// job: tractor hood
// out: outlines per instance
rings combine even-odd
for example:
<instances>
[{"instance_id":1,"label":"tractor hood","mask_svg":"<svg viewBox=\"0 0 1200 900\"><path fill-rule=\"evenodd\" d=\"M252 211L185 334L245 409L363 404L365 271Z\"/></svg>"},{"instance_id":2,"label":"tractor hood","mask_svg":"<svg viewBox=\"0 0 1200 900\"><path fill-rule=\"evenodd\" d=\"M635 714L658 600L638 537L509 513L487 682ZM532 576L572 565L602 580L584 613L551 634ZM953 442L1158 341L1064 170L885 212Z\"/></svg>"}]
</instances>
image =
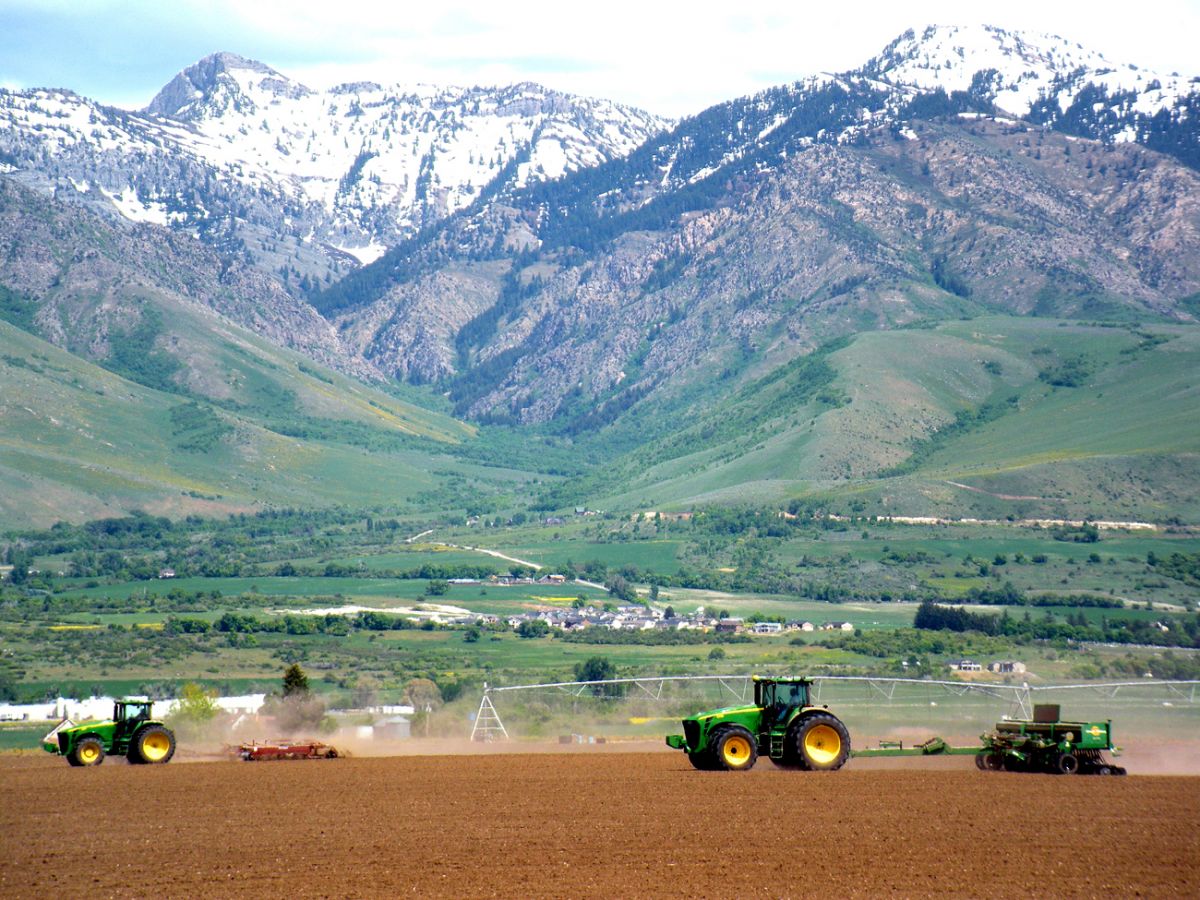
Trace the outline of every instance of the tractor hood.
<instances>
[{"instance_id":1,"label":"tractor hood","mask_svg":"<svg viewBox=\"0 0 1200 900\"><path fill-rule=\"evenodd\" d=\"M741 714L759 712L759 708L752 704L746 705L742 705L719 708L698 713L688 718L697 721L719 718L729 717Z\"/></svg>"}]
</instances>

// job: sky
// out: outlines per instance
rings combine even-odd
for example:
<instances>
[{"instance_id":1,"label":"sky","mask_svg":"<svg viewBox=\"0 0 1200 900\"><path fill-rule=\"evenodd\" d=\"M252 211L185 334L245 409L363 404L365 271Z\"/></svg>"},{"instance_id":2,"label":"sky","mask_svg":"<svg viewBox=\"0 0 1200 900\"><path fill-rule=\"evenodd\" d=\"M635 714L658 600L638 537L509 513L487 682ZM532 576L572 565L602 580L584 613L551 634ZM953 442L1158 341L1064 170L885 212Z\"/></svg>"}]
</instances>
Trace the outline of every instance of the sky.
<instances>
[{"instance_id":1,"label":"sky","mask_svg":"<svg viewBox=\"0 0 1200 900\"><path fill-rule=\"evenodd\" d=\"M391 84L492 85L531 80L558 90L611 99L667 116L686 116L719 102L824 71L842 71L858 67L906 29L931 24L987 23L1010 29L1057 34L1102 53L1115 63L1131 62L1156 71L1200 75L1195 36L1200 35L1200 0L1145 0L1137 4L1067 0L995 0L985 5L962 0L824 2L761 0L752 3L607 0L604 4L537 0L438 0L434 2L333 0L0 0L0 88L65 87L102 102L132 108L143 107L174 74L212 52L229 51L263 62L315 89L358 79Z\"/></svg>"}]
</instances>

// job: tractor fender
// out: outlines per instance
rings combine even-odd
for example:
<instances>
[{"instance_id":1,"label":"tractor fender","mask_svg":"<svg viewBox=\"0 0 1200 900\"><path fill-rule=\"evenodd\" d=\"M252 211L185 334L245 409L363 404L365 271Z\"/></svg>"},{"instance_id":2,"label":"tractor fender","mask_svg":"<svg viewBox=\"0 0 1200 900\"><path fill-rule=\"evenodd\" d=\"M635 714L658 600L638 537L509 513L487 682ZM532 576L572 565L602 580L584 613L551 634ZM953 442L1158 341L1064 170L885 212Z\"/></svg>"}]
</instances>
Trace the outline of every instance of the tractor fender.
<instances>
[{"instance_id":1,"label":"tractor fender","mask_svg":"<svg viewBox=\"0 0 1200 900\"><path fill-rule=\"evenodd\" d=\"M786 721L785 726L788 731L806 719L816 714L828 714L828 706L809 706L796 709L793 713Z\"/></svg>"}]
</instances>

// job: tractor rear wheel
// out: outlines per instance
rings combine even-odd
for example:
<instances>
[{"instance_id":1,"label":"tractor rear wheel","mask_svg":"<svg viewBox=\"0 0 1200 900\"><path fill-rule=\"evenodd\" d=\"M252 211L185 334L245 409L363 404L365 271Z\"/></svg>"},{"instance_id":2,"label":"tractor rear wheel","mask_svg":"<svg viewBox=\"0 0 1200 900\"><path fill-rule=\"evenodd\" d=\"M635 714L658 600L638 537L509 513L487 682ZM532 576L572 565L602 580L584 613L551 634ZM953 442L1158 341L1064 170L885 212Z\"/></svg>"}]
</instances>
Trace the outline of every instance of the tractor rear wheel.
<instances>
[{"instance_id":1,"label":"tractor rear wheel","mask_svg":"<svg viewBox=\"0 0 1200 900\"><path fill-rule=\"evenodd\" d=\"M168 762L174 754L176 746L175 737L170 730L160 725L151 725L140 730L135 736L130 746L129 755L130 760L138 763L151 764L160 764Z\"/></svg>"},{"instance_id":2,"label":"tractor rear wheel","mask_svg":"<svg viewBox=\"0 0 1200 900\"><path fill-rule=\"evenodd\" d=\"M1006 768L1006 755L996 752L990 752L985 755L985 764L987 769L991 771L999 771Z\"/></svg>"},{"instance_id":3,"label":"tractor rear wheel","mask_svg":"<svg viewBox=\"0 0 1200 900\"><path fill-rule=\"evenodd\" d=\"M831 771L841 768L849 757L851 744L848 731L843 723L833 715L821 713L804 718L792 731L798 760L805 769L816 771Z\"/></svg>"},{"instance_id":4,"label":"tractor rear wheel","mask_svg":"<svg viewBox=\"0 0 1200 900\"><path fill-rule=\"evenodd\" d=\"M103 763L105 756L105 751L102 741L96 736L87 736L78 741L68 758L68 762L74 766L96 766Z\"/></svg>"},{"instance_id":5,"label":"tractor rear wheel","mask_svg":"<svg viewBox=\"0 0 1200 900\"><path fill-rule=\"evenodd\" d=\"M749 731L739 726L731 726L722 730L717 736L714 745L716 759L720 767L730 771L746 771L753 767L757 759L757 751L755 739Z\"/></svg>"},{"instance_id":6,"label":"tractor rear wheel","mask_svg":"<svg viewBox=\"0 0 1200 900\"><path fill-rule=\"evenodd\" d=\"M1079 770L1080 765L1077 757L1070 753L1063 753L1058 757L1057 764L1057 771L1062 774L1069 775L1076 774Z\"/></svg>"}]
</instances>

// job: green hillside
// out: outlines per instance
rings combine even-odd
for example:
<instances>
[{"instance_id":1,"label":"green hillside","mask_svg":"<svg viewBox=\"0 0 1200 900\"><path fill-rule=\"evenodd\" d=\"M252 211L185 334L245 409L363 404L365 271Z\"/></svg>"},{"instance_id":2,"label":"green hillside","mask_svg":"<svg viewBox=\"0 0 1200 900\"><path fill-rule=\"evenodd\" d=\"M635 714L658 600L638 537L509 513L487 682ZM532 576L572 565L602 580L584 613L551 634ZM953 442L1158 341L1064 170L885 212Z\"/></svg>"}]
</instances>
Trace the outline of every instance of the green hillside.
<instances>
[{"instance_id":1,"label":"green hillside","mask_svg":"<svg viewBox=\"0 0 1200 900\"><path fill-rule=\"evenodd\" d=\"M585 505L607 509L687 509L710 503L786 504L797 500L865 514L998 518L1069 517L1163 522L1200 519L1200 502L1192 488L1200 471L1200 327L1168 324L1111 325L1001 317L951 321L934 327L867 333L781 363L768 353L743 365L740 375L715 376L616 417L612 424L574 442L532 429L477 429L306 361L182 303L157 298L170 321L150 353L178 361L164 391L121 377L0 321L0 474L7 486L0 499L0 522L19 527L89 519L140 509L170 515L219 514L271 505L376 507L421 514ZM585 472L564 482L533 471Z\"/></svg>"},{"instance_id":2,"label":"green hillside","mask_svg":"<svg viewBox=\"0 0 1200 900\"><path fill-rule=\"evenodd\" d=\"M709 502L783 503L796 498L831 499L860 511L912 515L1055 516L1195 520L1200 508L1193 489L1200 465L1200 394L1193 375L1200 370L1200 327L1176 325L1108 325L996 317L945 323L936 327L861 334L845 346L793 362L670 418L675 430L581 480L558 487L553 497L611 507L685 508Z\"/></svg>"},{"instance_id":3,"label":"green hillside","mask_svg":"<svg viewBox=\"0 0 1200 900\"><path fill-rule=\"evenodd\" d=\"M520 478L516 473L467 463L445 454L475 440L473 427L420 408L311 363L223 322L217 326L180 303L170 314L170 347L187 362L183 386L172 392L157 390L110 372L0 321L0 473L0 520L8 527L47 525L59 519L78 521L140 509L165 515L218 514L267 506L377 505L426 512L465 505L469 498L508 497Z\"/></svg>"}]
</instances>

